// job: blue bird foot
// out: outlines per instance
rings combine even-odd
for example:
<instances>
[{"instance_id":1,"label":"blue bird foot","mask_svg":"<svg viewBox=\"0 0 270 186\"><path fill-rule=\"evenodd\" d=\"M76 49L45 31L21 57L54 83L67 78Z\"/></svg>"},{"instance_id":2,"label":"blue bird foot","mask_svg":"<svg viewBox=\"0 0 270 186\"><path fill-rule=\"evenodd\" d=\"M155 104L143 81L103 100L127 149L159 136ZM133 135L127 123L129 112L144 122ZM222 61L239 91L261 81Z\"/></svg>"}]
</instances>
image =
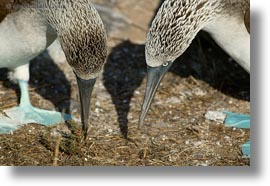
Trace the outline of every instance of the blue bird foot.
<instances>
[{"instance_id":1,"label":"blue bird foot","mask_svg":"<svg viewBox=\"0 0 270 186\"><path fill-rule=\"evenodd\" d=\"M63 122L66 120L72 119L71 115L65 114L59 113L61 112L43 110L33 107L30 102L28 88L28 83L24 81L19 81L19 82L21 93L20 105L17 107L12 108L4 111L7 116L0 116L0 133L9 133L17 129L21 126L25 124L34 123L41 124L47 126L58 124Z\"/></svg>"},{"instance_id":2,"label":"blue bird foot","mask_svg":"<svg viewBox=\"0 0 270 186\"><path fill-rule=\"evenodd\" d=\"M249 158L250 158L250 141L248 141L248 142L242 145L242 151L243 155Z\"/></svg>"},{"instance_id":3,"label":"blue bird foot","mask_svg":"<svg viewBox=\"0 0 270 186\"><path fill-rule=\"evenodd\" d=\"M233 112L223 112L227 115L225 121L226 126L232 127L239 128L249 129L250 127L250 116L248 115L232 113Z\"/></svg>"},{"instance_id":4,"label":"blue bird foot","mask_svg":"<svg viewBox=\"0 0 270 186\"><path fill-rule=\"evenodd\" d=\"M19 123L7 117L0 115L0 134L6 134L16 130L21 126L18 124Z\"/></svg>"},{"instance_id":5,"label":"blue bird foot","mask_svg":"<svg viewBox=\"0 0 270 186\"><path fill-rule=\"evenodd\" d=\"M232 113L233 112L223 112L226 114L225 125L231 127L247 129L250 129L250 116L248 115ZM250 141L248 141L248 142L242 145L242 151L243 155L249 158L250 158Z\"/></svg>"},{"instance_id":6,"label":"blue bird foot","mask_svg":"<svg viewBox=\"0 0 270 186\"><path fill-rule=\"evenodd\" d=\"M20 107L15 107L4 111L8 117L2 116L0 116L0 133L9 133L17 129L24 124L35 123L47 126L58 124L70 119L71 119L71 116L67 114L62 115L60 112L43 110L30 106L26 108L25 107L23 108L19 106Z\"/></svg>"}]
</instances>

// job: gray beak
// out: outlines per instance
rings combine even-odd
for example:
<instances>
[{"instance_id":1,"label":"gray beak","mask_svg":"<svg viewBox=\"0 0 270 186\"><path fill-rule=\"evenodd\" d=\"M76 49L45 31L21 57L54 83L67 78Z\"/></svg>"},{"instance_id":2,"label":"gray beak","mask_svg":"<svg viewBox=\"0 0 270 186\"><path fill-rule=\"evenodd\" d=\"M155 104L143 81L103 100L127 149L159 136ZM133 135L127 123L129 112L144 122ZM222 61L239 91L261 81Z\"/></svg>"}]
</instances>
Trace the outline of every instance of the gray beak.
<instances>
[{"instance_id":1,"label":"gray beak","mask_svg":"<svg viewBox=\"0 0 270 186\"><path fill-rule=\"evenodd\" d=\"M156 93L158 87L162 79L167 71L169 70L173 63L171 62L169 62L167 66L153 67L149 67L148 65L147 72L147 85L145 94L144 101L141 112L138 128L142 128L143 124L144 124L144 120L148 111L152 101Z\"/></svg>"},{"instance_id":2,"label":"gray beak","mask_svg":"<svg viewBox=\"0 0 270 186\"><path fill-rule=\"evenodd\" d=\"M96 79L85 80L80 78L77 75L77 82L79 91L81 107L81 116L82 128L84 135L85 139L87 137L89 125L89 112L91 96Z\"/></svg>"}]
</instances>

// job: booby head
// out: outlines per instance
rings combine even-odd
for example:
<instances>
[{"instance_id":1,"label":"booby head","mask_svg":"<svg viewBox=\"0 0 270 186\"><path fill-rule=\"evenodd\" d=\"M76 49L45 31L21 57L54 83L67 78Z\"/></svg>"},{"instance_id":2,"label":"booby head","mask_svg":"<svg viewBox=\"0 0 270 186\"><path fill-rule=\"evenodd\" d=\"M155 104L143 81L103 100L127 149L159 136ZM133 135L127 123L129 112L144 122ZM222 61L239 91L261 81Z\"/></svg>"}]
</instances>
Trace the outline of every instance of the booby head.
<instances>
[{"instance_id":1,"label":"booby head","mask_svg":"<svg viewBox=\"0 0 270 186\"><path fill-rule=\"evenodd\" d=\"M90 101L92 92L96 79L101 72L103 68L106 59L107 53L107 46L106 33L103 25L101 20L98 22L90 24L90 28L85 25L84 26L80 25L80 28L76 28L75 34L78 34L74 37L71 33L66 33L60 36L60 40L62 41L62 46L66 56L68 62L71 67L76 75L80 98L81 108L81 116L84 134L86 136L88 132L89 118L89 113ZM100 19L99 17L97 13L94 19ZM83 24L82 22L77 24ZM85 26L87 28L82 28ZM89 27L89 23L84 23L88 24Z\"/></svg>"},{"instance_id":2,"label":"booby head","mask_svg":"<svg viewBox=\"0 0 270 186\"><path fill-rule=\"evenodd\" d=\"M222 23L219 18L227 17L225 15L234 16L238 10L237 8L241 9L241 6L248 6L245 4L249 4L248 0L231 1L223 0L165 0L156 15L149 30L146 41L145 52L147 67L147 86L144 101L141 112L139 124L139 128L143 126L143 122L160 83L165 74L170 68L175 60L185 52L185 51L190 45L192 41L200 30L203 29L209 25L216 25L216 21ZM213 28L208 30L208 31L219 32ZM232 7L232 10L228 10Z\"/></svg>"},{"instance_id":3,"label":"booby head","mask_svg":"<svg viewBox=\"0 0 270 186\"><path fill-rule=\"evenodd\" d=\"M89 127L89 113L91 96L94 85L98 76L101 72L103 68L106 59L107 53L107 38L105 29L100 17L94 7L90 6L91 7L91 11L89 15L84 15L83 9L79 16L86 18L78 22L73 22L78 25L74 25L75 33L73 29L68 32L64 32L63 35L59 36L62 42L62 46L67 58L67 60L76 75L80 98L81 108L82 130L83 128L84 136L86 137Z\"/></svg>"},{"instance_id":4,"label":"booby head","mask_svg":"<svg viewBox=\"0 0 270 186\"><path fill-rule=\"evenodd\" d=\"M86 136L88 132L90 99L91 95L96 79L103 69L107 55L107 38L104 25L97 11L92 5L90 0L81 0L75 1L61 0L51 0L42 2L44 4L38 4L46 7L40 11L46 18L48 22L56 31L68 62L75 74L77 79L81 105L81 116L84 134ZM55 7L58 7L59 11L54 11Z\"/></svg>"},{"instance_id":5,"label":"booby head","mask_svg":"<svg viewBox=\"0 0 270 186\"><path fill-rule=\"evenodd\" d=\"M0 67L8 68L14 71L14 78L20 82L24 95L28 94L26 83L29 79L28 65L29 61L46 49L58 36L60 42L68 63L73 70L77 79L81 105L81 110L82 128L86 137L88 130L88 124L90 101L91 94L97 77L101 72L107 56L107 38L105 29L102 21L98 13L91 3L91 0L78 0L74 1L68 0L4 0L4 4L0 6L4 11L0 10L0 21L3 20L0 25L0 52ZM34 119L39 123L44 124L43 120L46 120L46 114L38 110L36 113L29 116L30 118L34 115L42 115L41 119ZM37 110L32 108L28 96L21 96L25 101L20 101L20 105L26 105L33 110Z\"/></svg>"},{"instance_id":6,"label":"booby head","mask_svg":"<svg viewBox=\"0 0 270 186\"><path fill-rule=\"evenodd\" d=\"M202 19L198 18L202 15L201 7L205 5L206 1L193 0L193 3L189 3L185 0L181 1L179 0L173 1L169 0L165 0L152 23L151 27L148 33L147 38L145 50L146 61L147 65L147 84L145 96L143 104L139 123L139 127L142 126L146 115L148 111L153 98L160 83L165 74L170 68L175 60L186 50L194 38L196 34L201 28L199 23L193 20L197 19L202 22L206 20L207 17Z\"/></svg>"}]
</instances>

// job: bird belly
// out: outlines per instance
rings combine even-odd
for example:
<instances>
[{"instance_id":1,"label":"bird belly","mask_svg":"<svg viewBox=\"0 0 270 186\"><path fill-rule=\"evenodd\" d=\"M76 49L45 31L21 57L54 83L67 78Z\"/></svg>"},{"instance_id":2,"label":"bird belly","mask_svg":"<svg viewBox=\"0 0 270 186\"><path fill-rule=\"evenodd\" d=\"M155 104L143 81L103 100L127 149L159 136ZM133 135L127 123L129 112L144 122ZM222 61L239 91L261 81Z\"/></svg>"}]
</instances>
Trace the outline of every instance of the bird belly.
<instances>
[{"instance_id":1,"label":"bird belly","mask_svg":"<svg viewBox=\"0 0 270 186\"><path fill-rule=\"evenodd\" d=\"M8 15L0 24L0 68L6 68L13 69L19 66L26 64L35 57L47 48L47 47L52 41L49 42L50 38L48 36L50 35L56 37L53 33L48 33L48 27L37 13L24 11L23 10Z\"/></svg>"},{"instance_id":2,"label":"bird belly","mask_svg":"<svg viewBox=\"0 0 270 186\"><path fill-rule=\"evenodd\" d=\"M208 26L203 29L208 32L209 32L214 39L220 47L221 47L235 60L248 72L250 72L250 36L244 24L243 20L241 21L237 19L232 18L230 19L219 19L214 22L214 23L206 25Z\"/></svg>"}]
</instances>

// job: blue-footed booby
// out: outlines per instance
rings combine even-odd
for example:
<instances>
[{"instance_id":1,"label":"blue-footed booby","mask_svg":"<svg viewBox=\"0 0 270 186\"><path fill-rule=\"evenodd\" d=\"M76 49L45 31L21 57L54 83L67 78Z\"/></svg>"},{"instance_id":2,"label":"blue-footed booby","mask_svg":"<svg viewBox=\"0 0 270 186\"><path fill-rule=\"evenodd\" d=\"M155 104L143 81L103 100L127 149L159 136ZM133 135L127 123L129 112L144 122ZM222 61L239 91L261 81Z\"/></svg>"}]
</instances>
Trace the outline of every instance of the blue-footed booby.
<instances>
[{"instance_id":1,"label":"blue-footed booby","mask_svg":"<svg viewBox=\"0 0 270 186\"><path fill-rule=\"evenodd\" d=\"M0 68L8 68L10 71L10 78L17 81L19 83L21 95L19 106L5 111L7 116L6 119L0 120L0 132L8 132L15 129L14 122L9 123L14 117L19 116L20 123L37 123L45 125L50 125L60 123L63 119L61 113L50 111L41 110L32 106L29 97L28 85L29 77L29 61L34 58L42 52L58 37L66 57L68 63L75 73L77 80L81 105L81 111L82 127L85 135L87 135L88 129L90 97L97 77L100 73L106 60L107 52L107 38L105 29L99 14L93 6L90 0L78 0L74 1L66 0L0 0L1 9L0 18ZM64 119L69 119L66 114Z\"/></svg>"},{"instance_id":2,"label":"blue-footed booby","mask_svg":"<svg viewBox=\"0 0 270 186\"><path fill-rule=\"evenodd\" d=\"M217 43L221 47L241 66L248 72L250 72L250 45L249 22L250 7L249 0L165 0L161 6L154 19L148 33L145 50L146 60L148 67L147 84L146 91L139 122L139 127L142 127L147 113L154 96L161 81L165 74L170 68L175 60L184 53L200 30L208 32ZM244 125L246 128L246 121L249 127L249 117L247 120L247 116L240 116L238 117L234 114L228 112L227 124L236 127L233 123L237 122L239 128L243 124L240 120L244 119Z\"/></svg>"}]
</instances>

